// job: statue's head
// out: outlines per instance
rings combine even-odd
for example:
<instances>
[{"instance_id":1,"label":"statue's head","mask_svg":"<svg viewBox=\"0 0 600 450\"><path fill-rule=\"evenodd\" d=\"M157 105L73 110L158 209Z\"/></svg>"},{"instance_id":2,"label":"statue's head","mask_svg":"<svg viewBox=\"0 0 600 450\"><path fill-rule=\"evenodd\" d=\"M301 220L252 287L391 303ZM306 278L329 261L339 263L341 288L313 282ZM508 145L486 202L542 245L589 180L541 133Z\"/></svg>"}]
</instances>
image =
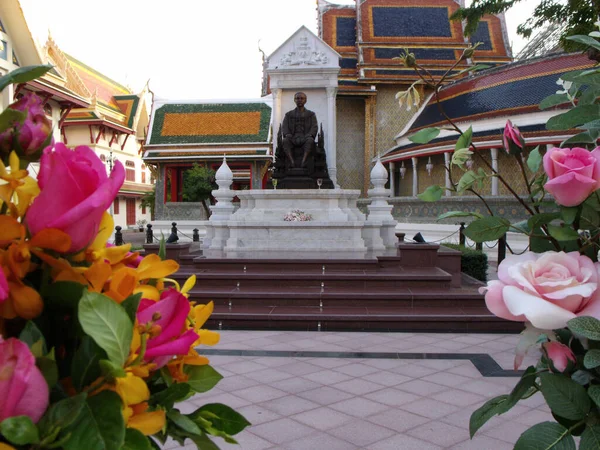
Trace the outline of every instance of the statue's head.
<instances>
[{"instance_id":1,"label":"statue's head","mask_svg":"<svg viewBox=\"0 0 600 450\"><path fill-rule=\"evenodd\" d=\"M307 97L305 93L303 92L297 92L294 96L294 100L295 104L299 107L303 107L305 104L307 100Z\"/></svg>"}]
</instances>

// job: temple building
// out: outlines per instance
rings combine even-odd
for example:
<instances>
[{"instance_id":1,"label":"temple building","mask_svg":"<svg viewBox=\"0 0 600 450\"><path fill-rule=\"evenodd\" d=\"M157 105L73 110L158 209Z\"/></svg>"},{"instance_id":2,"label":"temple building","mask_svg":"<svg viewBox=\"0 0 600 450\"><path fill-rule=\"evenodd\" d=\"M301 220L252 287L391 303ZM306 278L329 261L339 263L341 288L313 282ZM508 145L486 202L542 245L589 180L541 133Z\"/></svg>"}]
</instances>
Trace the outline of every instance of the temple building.
<instances>
[{"instance_id":1,"label":"temple building","mask_svg":"<svg viewBox=\"0 0 600 450\"><path fill-rule=\"evenodd\" d=\"M141 197L152 192L153 176L141 158L141 152L149 121L148 100L149 93L146 85L140 92L135 92L102 74L70 55L64 53L50 36L42 49L38 48L29 30L18 0L1 0L0 5L0 76L21 66L50 64L55 67L41 78L22 84L7 86L0 98L0 111L29 91L35 93L43 99L45 113L53 121L55 138L72 148L82 144L92 148L106 164L107 171L111 170L115 160L119 160L126 168L126 179L111 209L116 224L124 228L137 228L139 223L151 221L150 208L142 207ZM34 177L37 172L37 165L30 165L29 170Z\"/></svg>"}]
</instances>

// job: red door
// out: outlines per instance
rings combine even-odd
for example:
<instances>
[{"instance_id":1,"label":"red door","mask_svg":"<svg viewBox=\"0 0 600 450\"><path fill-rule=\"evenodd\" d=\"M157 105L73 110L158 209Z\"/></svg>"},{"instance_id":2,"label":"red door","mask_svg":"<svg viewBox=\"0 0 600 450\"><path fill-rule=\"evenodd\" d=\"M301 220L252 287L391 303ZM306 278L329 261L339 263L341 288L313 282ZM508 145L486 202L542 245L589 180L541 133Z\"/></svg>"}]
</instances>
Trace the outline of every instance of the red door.
<instances>
[{"instance_id":1,"label":"red door","mask_svg":"<svg viewBox=\"0 0 600 450\"><path fill-rule=\"evenodd\" d=\"M127 198L126 201L126 215L127 225L136 225L136 203L135 198Z\"/></svg>"}]
</instances>

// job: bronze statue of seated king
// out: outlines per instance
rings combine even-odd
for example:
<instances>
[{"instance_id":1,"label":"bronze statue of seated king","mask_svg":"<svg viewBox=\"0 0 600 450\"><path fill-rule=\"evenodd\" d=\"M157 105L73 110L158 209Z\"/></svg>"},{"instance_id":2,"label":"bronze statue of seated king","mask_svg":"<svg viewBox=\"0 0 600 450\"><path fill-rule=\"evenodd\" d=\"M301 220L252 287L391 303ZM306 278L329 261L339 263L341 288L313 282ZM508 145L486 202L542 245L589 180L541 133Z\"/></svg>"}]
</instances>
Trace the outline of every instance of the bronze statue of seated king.
<instances>
[{"instance_id":1,"label":"bronze statue of seated king","mask_svg":"<svg viewBox=\"0 0 600 450\"><path fill-rule=\"evenodd\" d=\"M307 97L303 92L299 92L293 97L297 107L293 110L286 113L277 135L277 146L275 156L275 165L272 178L277 181L277 187L281 189L317 189L320 179L320 188L333 189L334 185L330 179L328 173L324 145L324 138L323 131L319 129L316 114L304 107Z\"/></svg>"}]
</instances>

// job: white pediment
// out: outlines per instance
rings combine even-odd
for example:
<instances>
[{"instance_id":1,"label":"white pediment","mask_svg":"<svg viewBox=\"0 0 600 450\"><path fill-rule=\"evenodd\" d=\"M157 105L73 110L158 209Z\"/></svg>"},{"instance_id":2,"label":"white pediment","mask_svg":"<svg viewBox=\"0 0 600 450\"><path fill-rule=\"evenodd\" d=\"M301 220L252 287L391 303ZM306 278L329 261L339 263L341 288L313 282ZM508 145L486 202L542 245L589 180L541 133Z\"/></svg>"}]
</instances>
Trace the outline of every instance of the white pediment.
<instances>
[{"instance_id":1,"label":"white pediment","mask_svg":"<svg viewBox=\"0 0 600 450\"><path fill-rule=\"evenodd\" d=\"M279 70L309 68L340 68L339 63L340 55L321 39L304 26L302 26L289 38L268 57L268 70Z\"/></svg>"}]
</instances>

